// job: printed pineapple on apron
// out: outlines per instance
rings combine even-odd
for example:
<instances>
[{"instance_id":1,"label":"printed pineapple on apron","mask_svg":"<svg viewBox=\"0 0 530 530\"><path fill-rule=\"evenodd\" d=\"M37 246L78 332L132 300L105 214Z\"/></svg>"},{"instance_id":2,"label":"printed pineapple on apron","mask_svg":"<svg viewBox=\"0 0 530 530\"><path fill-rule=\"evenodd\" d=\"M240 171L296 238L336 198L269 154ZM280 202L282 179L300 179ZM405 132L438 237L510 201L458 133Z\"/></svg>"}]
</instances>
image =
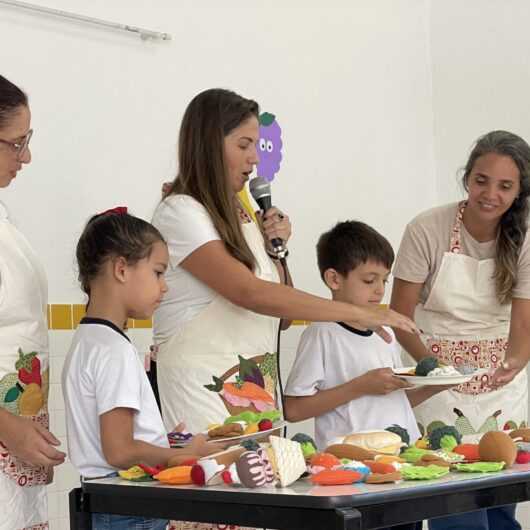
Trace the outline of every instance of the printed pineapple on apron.
<instances>
[{"instance_id":1,"label":"printed pineapple on apron","mask_svg":"<svg viewBox=\"0 0 530 530\"><path fill-rule=\"evenodd\" d=\"M47 282L45 272L38 259L26 240L9 221L0 204L0 406L14 414L24 416L48 428L47 403L49 375L48 364L48 336L46 316L47 306ZM27 465L12 455L0 441L0 504L2 511L0 530L44 529L48 528L46 488L48 474L46 468Z\"/></svg>"},{"instance_id":2,"label":"printed pineapple on apron","mask_svg":"<svg viewBox=\"0 0 530 530\"><path fill-rule=\"evenodd\" d=\"M248 410L256 412L277 408L276 397L276 338L280 319L258 314L233 304L219 294L203 311L186 324L181 331L159 346L157 358L157 374L164 424L171 431L180 421L184 421L188 430L194 433L204 432L210 424L221 423L229 416ZM266 252L261 232L254 222L241 223L244 236L256 260L255 276L264 280L279 282L278 270Z\"/></svg>"},{"instance_id":3,"label":"printed pineapple on apron","mask_svg":"<svg viewBox=\"0 0 530 530\"><path fill-rule=\"evenodd\" d=\"M476 435L493 430L502 430L526 425L528 412L527 375L525 369L515 377L513 381L497 390L490 388L491 375L504 359L510 322L511 304L501 305L497 300L493 278L495 267L494 259L477 260L461 254L460 233L466 201L459 205L452 233L449 252L445 252L437 277L426 302L416 308L415 321L423 333L423 340L430 354L447 364L454 365L468 364L478 368L487 368L488 372L475 377L469 382L434 396L414 409L419 425L429 432L442 424L455 426L462 435Z\"/></svg>"}]
</instances>

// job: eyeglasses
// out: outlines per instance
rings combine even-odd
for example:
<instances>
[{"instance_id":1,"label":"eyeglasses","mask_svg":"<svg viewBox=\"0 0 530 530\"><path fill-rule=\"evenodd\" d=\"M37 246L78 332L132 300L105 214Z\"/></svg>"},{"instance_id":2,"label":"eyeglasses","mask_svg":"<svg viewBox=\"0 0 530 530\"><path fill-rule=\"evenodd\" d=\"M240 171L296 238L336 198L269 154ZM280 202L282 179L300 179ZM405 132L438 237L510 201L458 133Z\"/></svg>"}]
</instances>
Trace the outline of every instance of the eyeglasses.
<instances>
[{"instance_id":1,"label":"eyeglasses","mask_svg":"<svg viewBox=\"0 0 530 530\"><path fill-rule=\"evenodd\" d=\"M28 149L30 140L33 134L33 129L30 129L26 135L18 142L12 142L5 140L0 139L0 143L8 146L16 153L18 160L22 157Z\"/></svg>"}]
</instances>

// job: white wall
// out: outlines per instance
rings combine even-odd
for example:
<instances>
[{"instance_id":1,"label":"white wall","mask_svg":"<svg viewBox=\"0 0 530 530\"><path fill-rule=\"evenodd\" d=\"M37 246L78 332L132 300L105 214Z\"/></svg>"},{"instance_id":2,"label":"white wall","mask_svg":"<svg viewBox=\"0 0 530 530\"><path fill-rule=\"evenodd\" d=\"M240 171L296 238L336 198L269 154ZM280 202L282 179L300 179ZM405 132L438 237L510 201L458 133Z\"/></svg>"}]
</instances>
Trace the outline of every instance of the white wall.
<instances>
[{"instance_id":1,"label":"white wall","mask_svg":"<svg viewBox=\"0 0 530 530\"><path fill-rule=\"evenodd\" d=\"M425 0L366 0L329 2L288 0L276 4L235 0L222 6L216 1L127 1L33 0L38 4L173 33L172 42L141 42L137 37L0 7L1 73L25 88L30 94L35 134L32 144L34 161L9 189L0 193L39 252L49 273L51 303L74 303L82 301L75 277L73 250L82 225L91 213L126 203L135 213L149 218L158 199L161 182L175 173L175 144L179 120L188 101L200 90L215 86L229 87L261 102L263 108L276 114L283 130L284 160L274 187L275 202L291 215L294 227L290 263L297 286L325 295L317 270L313 247L319 234L339 219L360 218L381 230L397 248L405 223L421 210L456 197L456 169L464 163L468 148L478 134L501 126L530 137L524 108L530 83L527 62L529 8L525 1L480 0L432 2ZM52 380L50 402L53 429L64 440L64 413L58 377L71 332L51 331ZM68 527L66 493L78 479L69 465L57 469L57 479L50 489L52 530ZM288 331L283 338L284 373L289 366L301 327ZM143 352L150 342L150 332L135 330L132 336Z\"/></svg>"}]
</instances>

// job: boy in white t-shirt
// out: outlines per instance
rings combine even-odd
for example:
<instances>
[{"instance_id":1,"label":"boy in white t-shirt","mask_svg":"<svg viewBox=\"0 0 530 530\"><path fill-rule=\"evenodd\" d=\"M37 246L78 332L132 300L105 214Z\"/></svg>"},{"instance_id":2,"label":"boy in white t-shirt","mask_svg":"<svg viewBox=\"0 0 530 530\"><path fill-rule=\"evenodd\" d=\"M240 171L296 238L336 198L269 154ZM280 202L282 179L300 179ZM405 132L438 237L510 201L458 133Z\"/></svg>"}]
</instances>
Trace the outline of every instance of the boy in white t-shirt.
<instances>
[{"instance_id":1,"label":"boy in white t-shirt","mask_svg":"<svg viewBox=\"0 0 530 530\"><path fill-rule=\"evenodd\" d=\"M432 386L409 389L408 383L394 375L392 368L401 367L400 349L396 340L389 344L370 330L355 328L344 322L317 322L311 324L302 334L294 364L290 373L285 390L285 416L290 421L295 422L315 417L315 442L321 451L336 437L364 430L384 429L395 424L407 429L412 444L420 435L412 408L447 387ZM333 300L361 305L381 303L394 257L393 249L385 238L366 224L354 221L340 222L320 237L317 245L318 263L322 278L331 291Z\"/></svg>"}]
</instances>

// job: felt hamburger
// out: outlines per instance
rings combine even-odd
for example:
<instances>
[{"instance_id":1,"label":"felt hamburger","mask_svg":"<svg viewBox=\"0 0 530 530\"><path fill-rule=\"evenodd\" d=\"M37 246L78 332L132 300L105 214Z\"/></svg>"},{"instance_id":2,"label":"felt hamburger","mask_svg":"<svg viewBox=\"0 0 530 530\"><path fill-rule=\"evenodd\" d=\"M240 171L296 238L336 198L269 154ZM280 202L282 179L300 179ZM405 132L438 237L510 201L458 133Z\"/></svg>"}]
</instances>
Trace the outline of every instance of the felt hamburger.
<instances>
[{"instance_id":1,"label":"felt hamburger","mask_svg":"<svg viewBox=\"0 0 530 530\"><path fill-rule=\"evenodd\" d=\"M372 431L365 431L351 434L344 437L339 443L353 445L362 448L369 452L390 455L398 455L402 447L405 445L400 436L396 433L385 430L376 430Z\"/></svg>"}]
</instances>

